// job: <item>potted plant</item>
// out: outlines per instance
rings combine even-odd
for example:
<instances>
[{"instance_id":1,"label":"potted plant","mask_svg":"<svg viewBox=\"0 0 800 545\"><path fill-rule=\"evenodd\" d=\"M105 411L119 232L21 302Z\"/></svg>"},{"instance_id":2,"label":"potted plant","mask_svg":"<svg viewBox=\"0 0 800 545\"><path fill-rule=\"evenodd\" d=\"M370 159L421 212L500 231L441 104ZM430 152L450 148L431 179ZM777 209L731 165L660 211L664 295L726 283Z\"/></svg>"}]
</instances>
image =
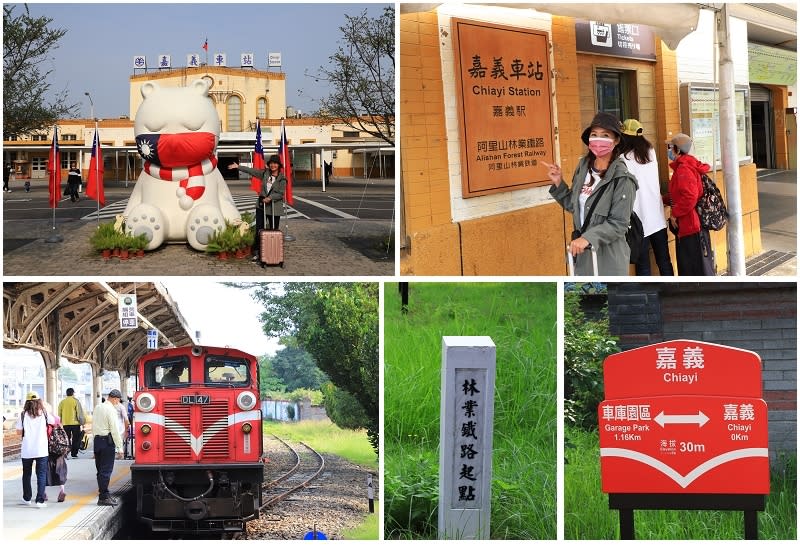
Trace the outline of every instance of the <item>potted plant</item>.
<instances>
[{"instance_id":1,"label":"potted plant","mask_svg":"<svg viewBox=\"0 0 800 545\"><path fill-rule=\"evenodd\" d=\"M228 224L227 221L225 226L216 230L214 234L210 237L209 242L206 248L206 252L210 254L217 254L218 259L227 260L229 248L227 229Z\"/></svg>"},{"instance_id":2,"label":"potted plant","mask_svg":"<svg viewBox=\"0 0 800 545\"><path fill-rule=\"evenodd\" d=\"M99 225L97 229L92 235L90 242L94 250L99 251L104 259L109 259L112 251L116 244L116 239L118 234L114 227L114 223L104 223Z\"/></svg>"},{"instance_id":3,"label":"potted plant","mask_svg":"<svg viewBox=\"0 0 800 545\"><path fill-rule=\"evenodd\" d=\"M132 236L130 247L131 252L135 252L136 257L144 257L145 249L149 241L148 240L146 234L139 234L141 235Z\"/></svg>"},{"instance_id":4,"label":"potted plant","mask_svg":"<svg viewBox=\"0 0 800 545\"><path fill-rule=\"evenodd\" d=\"M241 247L243 251L243 257L249 256L255 240L255 232L253 228L248 225L248 227L241 236Z\"/></svg>"}]
</instances>

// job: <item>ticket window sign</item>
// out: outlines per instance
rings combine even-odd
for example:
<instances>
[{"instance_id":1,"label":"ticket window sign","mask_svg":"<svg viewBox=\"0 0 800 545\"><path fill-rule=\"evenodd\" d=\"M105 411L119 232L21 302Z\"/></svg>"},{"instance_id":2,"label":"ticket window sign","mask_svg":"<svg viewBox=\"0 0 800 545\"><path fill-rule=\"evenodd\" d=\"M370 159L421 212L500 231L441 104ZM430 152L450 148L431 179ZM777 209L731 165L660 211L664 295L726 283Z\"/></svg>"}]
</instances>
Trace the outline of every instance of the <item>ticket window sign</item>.
<instances>
[{"instance_id":1,"label":"ticket window sign","mask_svg":"<svg viewBox=\"0 0 800 545\"><path fill-rule=\"evenodd\" d=\"M121 329L134 329L138 327L137 308L137 299L135 294L121 294L118 299L118 314Z\"/></svg>"},{"instance_id":2,"label":"ticket window sign","mask_svg":"<svg viewBox=\"0 0 800 545\"><path fill-rule=\"evenodd\" d=\"M680 340L648 346L611 356L604 363L604 383L608 397L598 407L602 488L604 493L693 493L716 494L769 494L769 473L767 407L761 396L761 362L756 353L707 343Z\"/></svg>"},{"instance_id":3,"label":"ticket window sign","mask_svg":"<svg viewBox=\"0 0 800 545\"><path fill-rule=\"evenodd\" d=\"M461 146L462 196L466 198L550 184L546 170L539 161L554 162L554 130L549 43L547 32L453 18L456 88Z\"/></svg>"}]
</instances>

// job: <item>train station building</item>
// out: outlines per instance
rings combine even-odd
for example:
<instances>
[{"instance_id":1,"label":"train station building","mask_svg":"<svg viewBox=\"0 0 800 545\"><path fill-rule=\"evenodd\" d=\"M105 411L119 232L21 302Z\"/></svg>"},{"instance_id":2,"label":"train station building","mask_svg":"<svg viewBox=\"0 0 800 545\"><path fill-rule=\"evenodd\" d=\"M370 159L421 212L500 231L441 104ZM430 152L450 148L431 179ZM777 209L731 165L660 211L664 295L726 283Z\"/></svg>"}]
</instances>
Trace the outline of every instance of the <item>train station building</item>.
<instances>
[{"instance_id":1,"label":"train station building","mask_svg":"<svg viewBox=\"0 0 800 545\"><path fill-rule=\"evenodd\" d=\"M687 133L695 139L694 155L713 166L715 180L725 196L720 152L718 79L715 56L715 12L690 4L663 5L664 13L656 14L652 5L603 4L602 16L588 4L506 4L502 6L449 4L400 5L400 38L401 232L401 274L423 275L566 275L565 251L573 221L548 194L547 169L537 161L557 160L568 178L586 151L580 136L598 110L640 121L657 154L662 194L670 175L664 142L674 134ZM747 258L762 252L756 171L761 168L796 169L796 10L783 4L731 4L730 30L735 80L735 117L743 246ZM719 270L727 267L726 229L711 233ZM500 59L488 44L501 44L509 54Z\"/></svg>"},{"instance_id":2,"label":"train station building","mask_svg":"<svg viewBox=\"0 0 800 545\"><path fill-rule=\"evenodd\" d=\"M224 166L231 162L251 163L256 135L256 121L260 120L263 146L266 154L275 153L280 141L281 118L285 118L286 133L293 160L293 171L298 180L321 179L325 163L332 164L332 176L351 177L394 178L394 148L367 131L358 130L359 122L354 121L352 126L327 119L309 116L288 106L286 92L286 73L279 71L260 70L250 67L203 65L151 70L135 70L129 79L129 94L130 112L116 119L100 119L98 125L106 175L119 180L135 181L143 166L143 161L137 152L134 134L134 117L143 99L140 89L145 82L154 82L162 87L187 86L199 78L208 82L210 95L220 120L220 138L217 150L221 171L224 176L236 176L236 171L228 171ZM29 179L34 183L47 180L48 150L53 138L53 127L35 133L4 140L3 163L12 163L16 180ZM65 119L58 122L62 172L64 177L72 162L81 165L84 177L88 174L95 124L93 119ZM371 130L375 125L364 120L365 127Z\"/></svg>"}]
</instances>

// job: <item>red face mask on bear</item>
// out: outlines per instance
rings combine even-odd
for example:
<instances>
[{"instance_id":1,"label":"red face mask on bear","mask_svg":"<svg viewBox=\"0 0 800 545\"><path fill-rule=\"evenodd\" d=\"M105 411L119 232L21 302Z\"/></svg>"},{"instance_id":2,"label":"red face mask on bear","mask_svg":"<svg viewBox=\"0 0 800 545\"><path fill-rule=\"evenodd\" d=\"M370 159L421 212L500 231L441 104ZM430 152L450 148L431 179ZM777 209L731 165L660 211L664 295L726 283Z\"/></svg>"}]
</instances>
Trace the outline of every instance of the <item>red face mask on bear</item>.
<instances>
[{"instance_id":1,"label":"red face mask on bear","mask_svg":"<svg viewBox=\"0 0 800 545\"><path fill-rule=\"evenodd\" d=\"M187 166L197 164L213 155L216 142L216 138L213 133L203 132L195 133L167 134L144 134L136 136L137 148L139 153L145 160L162 167L170 168Z\"/></svg>"}]
</instances>

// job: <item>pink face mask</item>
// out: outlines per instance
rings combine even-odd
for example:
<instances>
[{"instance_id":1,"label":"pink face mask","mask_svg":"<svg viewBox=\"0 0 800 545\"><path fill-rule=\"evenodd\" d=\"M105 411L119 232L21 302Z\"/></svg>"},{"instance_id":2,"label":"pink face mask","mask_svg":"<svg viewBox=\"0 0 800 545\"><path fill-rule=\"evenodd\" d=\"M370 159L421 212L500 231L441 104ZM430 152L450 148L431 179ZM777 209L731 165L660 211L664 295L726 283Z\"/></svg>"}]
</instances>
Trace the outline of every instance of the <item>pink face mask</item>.
<instances>
[{"instance_id":1,"label":"pink face mask","mask_svg":"<svg viewBox=\"0 0 800 545\"><path fill-rule=\"evenodd\" d=\"M613 139L602 137L590 137L588 147L596 157L602 157L611 153L615 146L615 142Z\"/></svg>"}]
</instances>

